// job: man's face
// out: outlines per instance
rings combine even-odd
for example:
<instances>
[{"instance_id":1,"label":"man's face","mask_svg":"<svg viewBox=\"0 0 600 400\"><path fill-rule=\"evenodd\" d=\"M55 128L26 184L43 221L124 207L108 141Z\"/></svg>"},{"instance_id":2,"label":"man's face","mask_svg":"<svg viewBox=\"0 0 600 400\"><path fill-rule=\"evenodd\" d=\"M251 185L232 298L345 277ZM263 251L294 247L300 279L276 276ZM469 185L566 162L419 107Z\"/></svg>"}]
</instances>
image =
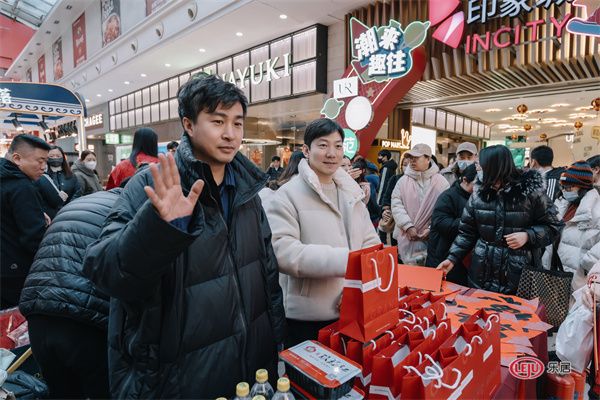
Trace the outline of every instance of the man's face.
<instances>
[{"instance_id":1,"label":"man's face","mask_svg":"<svg viewBox=\"0 0 600 400\"><path fill-rule=\"evenodd\" d=\"M424 156L415 157L407 155L407 158L410 157L409 160L410 166L412 170L419 172L423 172L429 169L429 163L430 159L426 156L422 155Z\"/></svg>"},{"instance_id":2,"label":"man's face","mask_svg":"<svg viewBox=\"0 0 600 400\"><path fill-rule=\"evenodd\" d=\"M24 146L21 150L17 151L12 154L12 160L24 174L32 180L38 180L44 173L47 167L48 151L43 149L26 147Z\"/></svg>"},{"instance_id":3,"label":"man's face","mask_svg":"<svg viewBox=\"0 0 600 400\"><path fill-rule=\"evenodd\" d=\"M600 185L600 167L595 167L597 168L592 168L593 174L593 181L596 186Z\"/></svg>"},{"instance_id":4,"label":"man's face","mask_svg":"<svg viewBox=\"0 0 600 400\"><path fill-rule=\"evenodd\" d=\"M279 160L275 160L274 162L273 160L273 167L276 169L280 168L281 162Z\"/></svg>"},{"instance_id":5,"label":"man's face","mask_svg":"<svg viewBox=\"0 0 600 400\"><path fill-rule=\"evenodd\" d=\"M320 178L331 178L341 165L343 157L343 141L339 132L335 131L327 135L316 139L312 141L310 148L304 144L303 151L307 159L310 166Z\"/></svg>"},{"instance_id":6,"label":"man's face","mask_svg":"<svg viewBox=\"0 0 600 400\"><path fill-rule=\"evenodd\" d=\"M458 158L456 159L460 160L473 161L476 159L476 155L475 155L468 151L462 151L458 153Z\"/></svg>"},{"instance_id":7,"label":"man's face","mask_svg":"<svg viewBox=\"0 0 600 400\"><path fill-rule=\"evenodd\" d=\"M187 118L183 118L183 125L191 140L194 156L210 165L224 165L231 162L238 151L243 139L243 130L244 120L243 109L239 102L228 108L224 108L222 104L217 107L214 112L210 113L204 110L199 113L195 123Z\"/></svg>"},{"instance_id":8,"label":"man's face","mask_svg":"<svg viewBox=\"0 0 600 400\"><path fill-rule=\"evenodd\" d=\"M380 164L382 164L388 161L388 160L386 156L378 155L377 162Z\"/></svg>"}]
</instances>

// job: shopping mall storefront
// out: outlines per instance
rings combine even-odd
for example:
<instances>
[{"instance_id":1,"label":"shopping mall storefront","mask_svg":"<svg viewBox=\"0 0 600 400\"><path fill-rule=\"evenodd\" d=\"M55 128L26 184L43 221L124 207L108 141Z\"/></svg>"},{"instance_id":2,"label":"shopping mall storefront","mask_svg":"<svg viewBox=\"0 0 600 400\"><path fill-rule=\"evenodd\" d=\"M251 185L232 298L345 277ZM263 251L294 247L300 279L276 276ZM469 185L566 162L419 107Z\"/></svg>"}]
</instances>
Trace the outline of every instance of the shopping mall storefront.
<instances>
[{"instance_id":1,"label":"shopping mall storefront","mask_svg":"<svg viewBox=\"0 0 600 400\"><path fill-rule=\"evenodd\" d=\"M345 19L347 40L346 66L352 63L351 17L356 18L367 26L382 26L394 18L404 27L414 21L429 21L430 25L423 45L427 53L427 63L422 77L403 98L388 118L387 139L401 140L403 131L422 135L424 129L429 131L421 141L432 144L432 148L441 163L446 165L454 160L457 143L469 140L479 146L501 143L509 146L518 164L523 165L531 148L547 143L554 149L557 164L565 164L599 153L600 117L591 102L600 97L600 38L581 32L580 23L595 11L565 1L525 2L508 7L501 2L469 1L446 1L440 9L428 10L429 1L408 1L394 0L385 2L376 2L347 14ZM369 151L369 158L373 159L374 151ZM404 149L398 149L398 157Z\"/></svg>"},{"instance_id":2,"label":"shopping mall storefront","mask_svg":"<svg viewBox=\"0 0 600 400\"><path fill-rule=\"evenodd\" d=\"M166 151L166 144L172 140L179 140L182 130L178 114L177 91L192 75L202 72L219 75L222 79L235 84L245 93L250 105L245 123L245 135L240 151L262 169L268 168L272 156L279 155L285 163L292 151L302 143L303 129L312 118L317 117L323 98L327 84L327 26L314 25L283 36L133 92L111 101L108 105L110 134L105 136L116 148L114 162L126 157L131 148L130 142L122 143L124 135L128 141L133 132L142 125L152 127L159 135L159 151Z\"/></svg>"}]
</instances>

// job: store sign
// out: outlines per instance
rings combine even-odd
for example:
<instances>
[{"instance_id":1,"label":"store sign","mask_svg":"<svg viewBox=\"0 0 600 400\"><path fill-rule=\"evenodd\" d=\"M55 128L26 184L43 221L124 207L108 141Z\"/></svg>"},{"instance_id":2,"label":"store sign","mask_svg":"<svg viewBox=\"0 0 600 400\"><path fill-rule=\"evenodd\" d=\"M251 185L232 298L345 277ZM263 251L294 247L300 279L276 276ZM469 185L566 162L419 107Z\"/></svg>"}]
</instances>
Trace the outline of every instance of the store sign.
<instances>
[{"instance_id":1,"label":"store sign","mask_svg":"<svg viewBox=\"0 0 600 400\"><path fill-rule=\"evenodd\" d=\"M261 62L256 65L250 65L242 69L237 69L233 72L222 74L221 78L226 81L235 84L242 89L246 87L246 79L250 79L249 81L251 85L258 85L262 83L264 78L269 82L280 79L280 78L290 76L290 53L287 53L282 56L284 63L284 68L280 75L275 69L275 67L278 63L281 57L270 58Z\"/></svg>"},{"instance_id":2,"label":"store sign","mask_svg":"<svg viewBox=\"0 0 600 400\"><path fill-rule=\"evenodd\" d=\"M333 84L333 97L337 99L356 96L358 95L358 77L354 76L354 77L342 79L335 80Z\"/></svg>"},{"instance_id":3,"label":"store sign","mask_svg":"<svg viewBox=\"0 0 600 400\"><path fill-rule=\"evenodd\" d=\"M592 128L592 132L591 134L592 138L600 140L600 126L593 126Z\"/></svg>"},{"instance_id":4,"label":"store sign","mask_svg":"<svg viewBox=\"0 0 600 400\"><path fill-rule=\"evenodd\" d=\"M133 135L121 135L120 138L120 143L123 144L132 144L133 142Z\"/></svg>"},{"instance_id":5,"label":"store sign","mask_svg":"<svg viewBox=\"0 0 600 400\"><path fill-rule=\"evenodd\" d=\"M381 139L381 147L385 149L398 150L407 150L411 148L411 143L412 137L410 132L406 130L402 129L401 132L401 140L397 140Z\"/></svg>"},{"instance_id":6,"label":"store sign","mask_svg":"<svg viewBox=\"0 0 600 400\"><path fill-rule=\"evenodd\" d=\"M351 159L355 156L359 149L359 141L356 135L352 130L348 129L344 129L344 139L343 143L344 155Z\"/></svg>"},{"instance_id":7,"label":"store sign","mask_svg":"<svg viewBox=\"0 0 600 400\"><path fill-rule=\"evenodd\" d=\"M98 113L87 117L84 120L84 127L87 128L101 127L103 124L103 115L102 113Z\"/></svg>"},{"instance_id":8,"label":"store sign","mask_svg":"<svg viewBox=\"0 0 600 400\"><path fill-rule=\"evenodd\" d=\"M577 7L582 7L586 9L587 20L579 18L572 18L567 25L567 31L573 34L595 37L600 37L600 4L595 0L577 0L573 5Z\"/></svg>"},{"instance_id":9,"label":"store sign","mask_svg":"<svg viewBox=\"0 0 600 400\"><path fill-rule=\"evenodd\" d=\"M109 133L108 132L105 136L105 143L108 144L119 144L120 142L119 134Z\"/></svg>"}]
</instances>

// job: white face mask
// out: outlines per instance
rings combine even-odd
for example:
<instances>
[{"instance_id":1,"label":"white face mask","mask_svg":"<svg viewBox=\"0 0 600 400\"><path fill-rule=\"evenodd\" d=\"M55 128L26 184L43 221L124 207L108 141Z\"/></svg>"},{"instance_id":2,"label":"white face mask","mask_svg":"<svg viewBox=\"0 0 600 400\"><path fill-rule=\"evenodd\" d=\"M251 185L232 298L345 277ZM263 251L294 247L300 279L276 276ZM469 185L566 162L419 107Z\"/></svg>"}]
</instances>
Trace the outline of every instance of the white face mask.
<instances>
[{"instance_id":1,"label":"white face mask","mask_svg":"<svg viewBox=\"0 0 600 400\"><path fill-rule=\"evenodd\" d=\"M573 202L577 200L579 196L578 193L579 192L571 191L563 191L563 198L569 202Z\"/></svg>"},{"instance_id":2,"label":"white face mask","mask_svg":"<svg viewBox=\"0 0 600 400\"><path fill-rule=\"evenodd\" d=\"M86 161L88 162L84 162L84 164L88 169L93 170L96 168L97 162L95 161Z\"/></svg>"},{"instance_id":3,"label":"white face mask","mask_svg":"<svg viewBox=\"0 0 600 400\"><path fill-rule=\"evenodd\" d=\"M463 172L469 165L473 164L474 161L470 160L458 160L457 163L458 167L460 172Z\"/></svg>"}]
</instances>

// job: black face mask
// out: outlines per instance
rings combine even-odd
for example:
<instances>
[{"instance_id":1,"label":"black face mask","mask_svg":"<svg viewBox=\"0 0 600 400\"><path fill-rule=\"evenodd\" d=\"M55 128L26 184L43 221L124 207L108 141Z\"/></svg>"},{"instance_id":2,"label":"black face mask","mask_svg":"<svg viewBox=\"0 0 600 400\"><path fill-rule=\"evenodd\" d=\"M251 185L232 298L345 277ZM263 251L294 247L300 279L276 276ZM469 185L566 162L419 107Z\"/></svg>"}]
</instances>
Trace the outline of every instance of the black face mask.
<instances>
[{"instance_id":1,"label":"black face mask","mask_svg":"<svg viewBox=\"0 0 600 400\"><path fill-rule=\"evenodd\" d=\"M47 162L50 167L61 167L62 165L63 160L58 158L49 158Z\"/></svg>"},{"instance_id":2,"label":"black face mask","mask_svg":"<svg viewBox=\"0 0 600 400\"><path fill-rule=\"evenodd\" d=\"M377 161L380 165L381 164L384 162L382 158L378 158Z\"/></svg>"}]
</instances>

